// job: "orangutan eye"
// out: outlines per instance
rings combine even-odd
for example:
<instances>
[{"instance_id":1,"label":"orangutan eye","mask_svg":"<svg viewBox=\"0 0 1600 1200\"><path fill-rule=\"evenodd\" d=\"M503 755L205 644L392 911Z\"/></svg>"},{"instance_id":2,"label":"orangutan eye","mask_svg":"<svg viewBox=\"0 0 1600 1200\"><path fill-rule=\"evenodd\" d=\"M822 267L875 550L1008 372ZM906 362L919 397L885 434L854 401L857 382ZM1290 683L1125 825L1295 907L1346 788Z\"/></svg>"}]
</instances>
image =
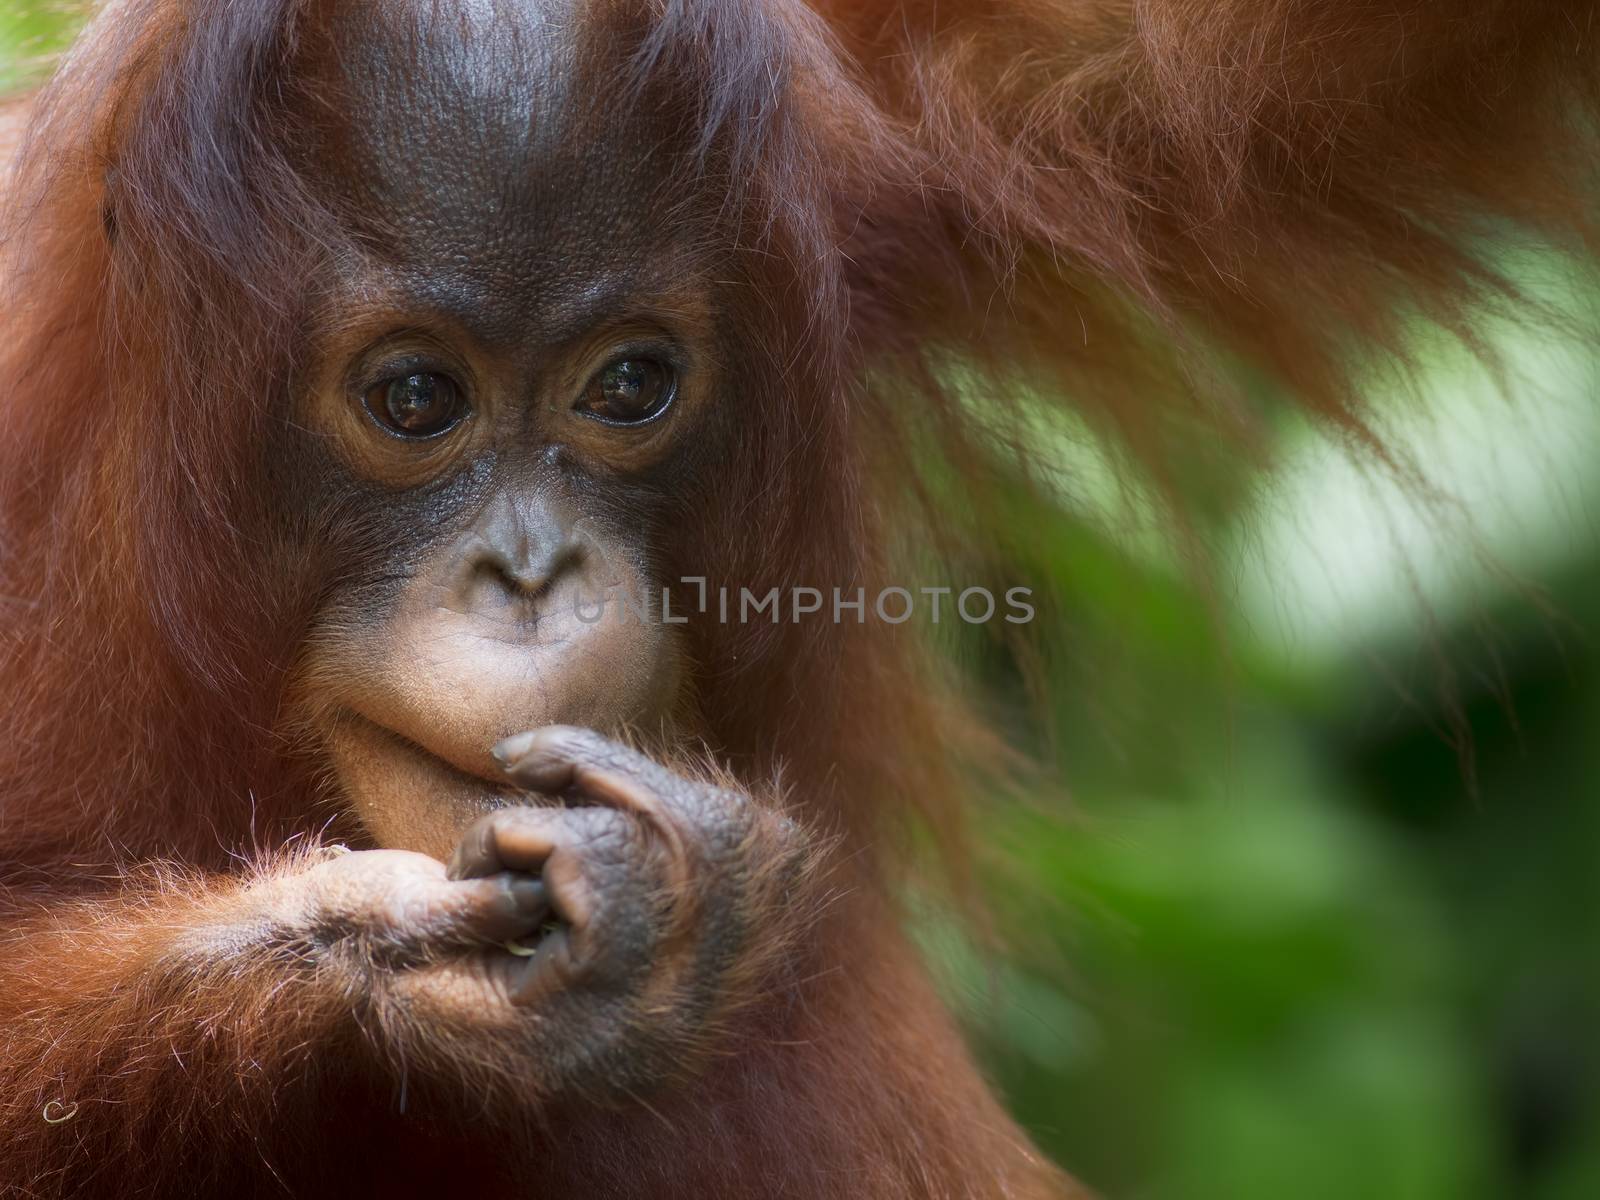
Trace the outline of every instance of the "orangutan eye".
<instances>
[{"instance_id":1,"label":"orangutan eye","mask_svg":"<svg viewBox=\"0 0 1600 1200\"><path fill-rule=\"evenodd\" d=\"M362 403L370 417L388 432L397 436L418 440L436 437L452 429L465 417L467 410L461 387L449 376L431 372L420 372L379 383L367 391Z\"/></svg>"},{"instance_id":2,"label":"orangutan eye","mask_svg":"<svg viewBox=\"0 0 1600 1200\"><path fill-rule=\"evenodd\" d=\"M656 360L641 357L620 359L609 364L590 380L577 406L580 412L607 423L619 425L640 425L657 418L669 408L675 396L676 378L672 368Z\"/></svg>"}]
</instances>

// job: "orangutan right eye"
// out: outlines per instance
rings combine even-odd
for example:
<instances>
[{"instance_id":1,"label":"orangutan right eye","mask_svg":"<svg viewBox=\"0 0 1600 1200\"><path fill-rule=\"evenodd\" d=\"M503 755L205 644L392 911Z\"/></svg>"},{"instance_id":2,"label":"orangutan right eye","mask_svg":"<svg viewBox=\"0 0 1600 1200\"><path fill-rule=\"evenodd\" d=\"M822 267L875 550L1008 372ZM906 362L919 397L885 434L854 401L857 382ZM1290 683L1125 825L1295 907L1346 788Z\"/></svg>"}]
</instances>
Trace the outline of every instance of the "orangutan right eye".
<instances>
[{"instance_id":1,"label":"orangutan right eye","mask_svg":"<svg viewBox=\"0 0 1600 1200\"><path fill-rule=\"evenodd\" d=\"M363 406L370 417L389 434L404 438L422 440L438 437L457 426L467 414L467 405L460 385L448 375L432 372L417 372L382 382L369 389L363 399Z\"/></svg>"}]
</instances>

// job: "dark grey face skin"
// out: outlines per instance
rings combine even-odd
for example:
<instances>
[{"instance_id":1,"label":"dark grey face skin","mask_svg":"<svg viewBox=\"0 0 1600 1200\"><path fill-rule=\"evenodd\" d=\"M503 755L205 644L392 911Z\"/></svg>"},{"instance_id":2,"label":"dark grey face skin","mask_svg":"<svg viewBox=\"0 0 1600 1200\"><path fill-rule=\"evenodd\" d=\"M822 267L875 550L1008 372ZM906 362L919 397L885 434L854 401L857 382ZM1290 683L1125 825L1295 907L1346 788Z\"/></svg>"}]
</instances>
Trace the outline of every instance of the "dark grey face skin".
<instances>
[{"instance_id":1,"label":"dark grey face skin","mask_svg":"<svg viewBox=\"0 0 1600 1200\"><path fill-rule=\"evenodd\" d=\"M717 460L731 424L727 395L738 354L716 261L706 259L720 198L698 192L680 139L629 114L611 62L583 63L584 32L570 6L483 3L339 6L324 67L342 101L309 114L308 167L350 236L324 288L296 415L312 516L340 525L339 581L322 611L301 676L304 715L329 748L342 785L377 843L447 857L463 825L500 801L500 771L488 750L504 737L549 723L672 734L683 686L676 626L581 616L605 595L649 593L675 564L657 548L693 514L705 462ZM607 421L593 406L598 377L616 362L656 364L673 386L671 405L644 422ZM459 420L431 437L402 437L382 420L391 384L420 376L447 382L459 401Z\"/></svg>"}]
</instances>

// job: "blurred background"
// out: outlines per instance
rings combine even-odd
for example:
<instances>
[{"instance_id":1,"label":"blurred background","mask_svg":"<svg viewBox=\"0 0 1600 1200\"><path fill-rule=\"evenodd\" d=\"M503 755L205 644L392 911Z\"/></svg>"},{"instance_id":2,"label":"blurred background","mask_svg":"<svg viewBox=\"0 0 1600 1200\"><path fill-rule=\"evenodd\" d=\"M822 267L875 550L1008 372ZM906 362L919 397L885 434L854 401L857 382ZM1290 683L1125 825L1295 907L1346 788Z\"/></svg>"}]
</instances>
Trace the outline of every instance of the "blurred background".
<instances>
[{"instance_id":1,"label":"blurred background","mask_svg":"<svg viewBox=\"0 0 1600 1200\"><path fill-rule=\"evenodd\" d=\"M1227 475L1200 503L1208 579L1184 565L1090 441L1065 424L1044 432L1064 485L1029 514L1039 561L1068 608L1049 647L1049 711L1037 731L1061 765L1069 795L1019 796L984 812L984 835L999 851L986 883L1003 947L975 946L961 922L931 911L921 923L925 943L993 1078L1042 1146L1109 1197L1160 1200L1592 1200L1600 1195L1600 356L1535 321L1499 329L1500 377L1449 345L1427 345L1418 386L1374 393L1384 432L1413 451L1437 491L1398 488L1292 419L1275 422L1272 467ZM26 87L73 28L55 5L0 0L0 88ZM1534 249L1516 249L1515 274L1559 311L1591 310L1600 285ZM998 695L1021 688L1002 660L974 664Z\"/></svg>"}]
</instances>

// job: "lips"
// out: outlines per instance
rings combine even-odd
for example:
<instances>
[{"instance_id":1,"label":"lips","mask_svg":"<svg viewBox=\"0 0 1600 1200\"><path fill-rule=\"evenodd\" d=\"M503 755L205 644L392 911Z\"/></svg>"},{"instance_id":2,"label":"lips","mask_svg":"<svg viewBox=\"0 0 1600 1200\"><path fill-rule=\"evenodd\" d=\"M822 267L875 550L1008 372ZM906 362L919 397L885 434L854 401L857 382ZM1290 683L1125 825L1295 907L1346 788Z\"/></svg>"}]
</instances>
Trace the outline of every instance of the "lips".
<instances>
[{"instance_id":1,"label":"lips","mask_svg":"<svg viewBox=\"0 0 1600 1200\"><path fill-rule=\"evenodd\" d=\"M351 706L335 724L350 724L352 735L369 738L387 747L388 752L400 756L413 756L430 761L440 769L460 779L501 788L505 787L503 769L490 752L497 739L478 747L475 737L471 743L446 726L430 731L418 729L418 721L389 719Z\"/></svg>"}]
</instances>

